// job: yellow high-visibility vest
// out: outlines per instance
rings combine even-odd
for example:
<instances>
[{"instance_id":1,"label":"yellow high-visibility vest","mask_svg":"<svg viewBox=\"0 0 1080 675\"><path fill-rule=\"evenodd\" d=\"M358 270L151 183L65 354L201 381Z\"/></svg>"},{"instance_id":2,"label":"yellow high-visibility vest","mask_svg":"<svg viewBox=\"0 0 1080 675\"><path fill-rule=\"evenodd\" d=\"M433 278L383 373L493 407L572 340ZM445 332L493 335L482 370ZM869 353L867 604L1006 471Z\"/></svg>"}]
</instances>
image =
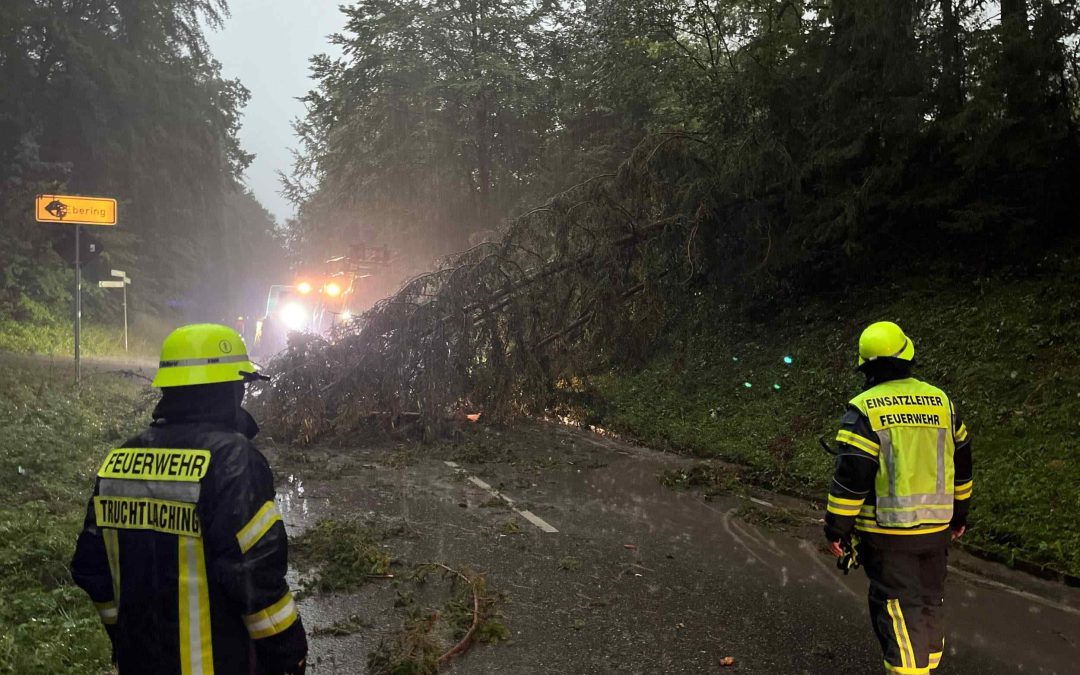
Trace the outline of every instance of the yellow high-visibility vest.
<instances>
[{"instance_id":1,"label":"yellow high-visibility vest","mask_svg":"<svg viewBox=\"0 0 1080 675\"><path fill-rule=\"evenodd\" d=\"M874 507L865 506L855 526L868 532L880 529L895 531L929 528L939 530L950 522L953 514L954 486L954 464L953 407L946 394L936 387L913 378L884 382L862 393L850 402L867 417L879 441L879 468L876 478L876 502Z\"/></svg>"}]
</instances>

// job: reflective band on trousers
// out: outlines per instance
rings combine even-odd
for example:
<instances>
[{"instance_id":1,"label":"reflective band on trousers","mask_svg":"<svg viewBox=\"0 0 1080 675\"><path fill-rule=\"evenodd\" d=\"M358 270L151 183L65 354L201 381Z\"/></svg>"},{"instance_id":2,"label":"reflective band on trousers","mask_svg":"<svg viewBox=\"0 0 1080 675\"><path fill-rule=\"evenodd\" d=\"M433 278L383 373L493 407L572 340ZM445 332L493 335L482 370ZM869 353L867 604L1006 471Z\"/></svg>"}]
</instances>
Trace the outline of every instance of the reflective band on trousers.
<instances>
[{"instance_id":1,"label":"reflective band on trousers","mask_svg":"<svg viewBox=\"0 0 1080 675\"><path fill-rule=\"evenodd\" d=\"M101 478L99 484L99 496L108 496L142 498L147 498L196 504L199 500L201 485L196 482L186 482L147 480L136 480Z\"/></svg>"},{"instance_id":2,"label":"reflective band on trousers","mask_svg":"<svg viewBox=\"0 0 1080 675\"><path fill-rule=\"evenodd\" d=\"M250 357L246 354L233 355L207 358L197 358L162 361L159 362L159 368L195 366L247 362Z\"/></svg>"},{"instance_id":3,"label":"reflective band on trousers","mask_svg":"<svg viewBox=\"0 0 1080 675\"><path fill-rule=\"evenodd\" d=\"M917 664L913 646L900 603L898 599L888 599L886 605L888 613L892 621L894 635L901 658L901 666L905 668L916 668Z\"/></svg>"},{"instance_id":4,"label":"reflective band on trousers","mask_svg":"<svg viewBox=\"0 0 1080 675\"><path fill-rule=\"evenodd\" d=\"M179 561L178 589L179 611L179 643L182 675L212 675L214 671L211 637L210 612L203 540L197 537L177 536Z\"/></svg>"},{"instance_id":5,"label":"reflective band on trousers","mask_svg":"<svg viewBox=\"0 0 1080 675\"><path fill-rule=\"evenodd\" d=\"M102 603L94 603L96 608L103 623L109 625L117 624L118 614L118 608L114 600Z\"/></svg>"}]
</instances>

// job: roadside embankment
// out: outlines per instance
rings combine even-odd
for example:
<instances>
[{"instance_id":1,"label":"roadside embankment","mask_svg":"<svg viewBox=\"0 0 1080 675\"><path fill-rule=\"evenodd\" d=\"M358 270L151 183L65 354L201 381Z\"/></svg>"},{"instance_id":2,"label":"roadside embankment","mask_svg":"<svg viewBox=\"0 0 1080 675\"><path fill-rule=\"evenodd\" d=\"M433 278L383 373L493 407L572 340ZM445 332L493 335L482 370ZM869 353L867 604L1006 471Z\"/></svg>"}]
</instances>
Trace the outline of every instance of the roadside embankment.
<instances>
[{"instance_id":1,"label":"roadside embankment","mask_svg":"<svg viewBox=\"0 0 1080 675\"><path fill-rule=\"evenodd\" d=\"M738 316L701 299L678 315L643 365L604 372L567 385L567 398L573 416L655 447L697 456L720 458L747 466L755 480L772 487L824 495L833 463L817 442L823 433L831 441L846 401L859 391L863 380L854 370L858 332L871 321L896 320L916 343L916 375L942 387L953 399L972 434L975 457L975 496L966 543L1006 562L1027 561L1073 575L1080 574L1080 442L1080 261L1057 255L1024 275L1003 273L993 278L921 278L863 293Z\"/></svg>"},{"instance_id":2,"label":"roadside embankment","mask_svg":"<svg viewBox=\"0 0 1080 675\"><path fill-rule=\"evenodd\" d=\"M72 582L67 568L85 512L94 472L110 446L130 436L147 417L153 398L147 382L136 375L91 365L84 370L81 390L75 390L71 364L0 354L0 471L6 487L0 495L0 673L58 675L102 672L108 666L109 643L91 602Z\"/></svg>"},{"instance_id":3,"label":"roadside embankment","mask_svg":"<svg viewBox=\"0 0 1080 675\"><path fill-rule=\"evenodd\" d=\"M112 324L84 321L80 340L82 355L88 357L148 357L156 355L162 340L171 328L170 324L159 319L137 315L132 317L132 322L129 328L129 348L124 350L123 325L119 320ZM74 333L71 321L54 317L31 320L18 320L0 315L0 353L62 357L74 355Z\"/></svg>"}]
</instances>

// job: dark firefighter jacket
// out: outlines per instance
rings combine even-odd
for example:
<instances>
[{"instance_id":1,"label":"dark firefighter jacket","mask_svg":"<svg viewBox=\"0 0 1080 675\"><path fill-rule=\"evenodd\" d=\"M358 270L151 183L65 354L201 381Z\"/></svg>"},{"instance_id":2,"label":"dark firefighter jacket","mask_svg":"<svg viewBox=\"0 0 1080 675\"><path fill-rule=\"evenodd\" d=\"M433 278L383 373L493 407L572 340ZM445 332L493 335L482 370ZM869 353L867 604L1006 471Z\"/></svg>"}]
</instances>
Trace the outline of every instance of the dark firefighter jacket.
<instances>
[{"instance_id":1,"label":"dark firefighter jacket","mask_svg":"<svg viewBox=\"0 0 1080 675\"><path fill-rule=\"evenodd\" d=\"M860 539L881 548L913 549L934 548L948 545L950 530L965 526L972 493L972 464L971 443L966 426L952 403L942 394L950 414L948 424L954 446L951 466L945 472L953 478L949 489L952 514L944 524L927 524L909 528L885 526L874 514L878 500L877 485L889 469L882 457L885 439L874 430L867 414L852 402L844 415L836 439L841 444L830 489L825 524L826 537L832 541L849 540L854 532ZM906 377L887 377L875 382L875 386L893 383L893 388L919 390L927 388L940 392L905 373ZM933 458L933 452L925 452L927 462Z\"/></svg>"},{"instance_id":2,"label":"dark firefighter jacket","mask_svg":"<svg viewBox=\"0 0 1080 675\"><path fill-rule=\"evenodd\" d=\"M277 509L271 471L265 459L248 438L258 431L252 419L238 405L223 416L204 401L169 407L167 396L155 411L155 422L148 430L109 453L100 471L71 567L75 582L92 597L112 640L120 675L145 673L159 675L279 673L293 672L308 650L304 630L285 579L287 564L287 535Z\"/></svg>"}]
</instances>

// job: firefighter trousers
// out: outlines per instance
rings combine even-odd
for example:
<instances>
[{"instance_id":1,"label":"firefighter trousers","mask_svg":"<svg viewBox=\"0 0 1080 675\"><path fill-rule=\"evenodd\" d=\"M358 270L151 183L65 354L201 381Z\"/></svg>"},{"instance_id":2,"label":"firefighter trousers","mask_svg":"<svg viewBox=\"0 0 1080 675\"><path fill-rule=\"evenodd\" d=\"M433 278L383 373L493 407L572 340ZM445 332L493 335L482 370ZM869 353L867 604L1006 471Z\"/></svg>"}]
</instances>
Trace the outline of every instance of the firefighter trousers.
<instances>
[{"instance_id":1,"label":"firefighter trousers","mask_svg":"<svg viewBox=\"0 0 1080 675\"><path fill-rule=\"evenodd\" d=\"M947 563L947 547L910 551L882 549L862 541L859 546L859 557L869 579L869 607L872 624L883 651L886 671L900 675L928 675L940 664L944 648L943 602Z\"/></svg>"}]
</instances>

